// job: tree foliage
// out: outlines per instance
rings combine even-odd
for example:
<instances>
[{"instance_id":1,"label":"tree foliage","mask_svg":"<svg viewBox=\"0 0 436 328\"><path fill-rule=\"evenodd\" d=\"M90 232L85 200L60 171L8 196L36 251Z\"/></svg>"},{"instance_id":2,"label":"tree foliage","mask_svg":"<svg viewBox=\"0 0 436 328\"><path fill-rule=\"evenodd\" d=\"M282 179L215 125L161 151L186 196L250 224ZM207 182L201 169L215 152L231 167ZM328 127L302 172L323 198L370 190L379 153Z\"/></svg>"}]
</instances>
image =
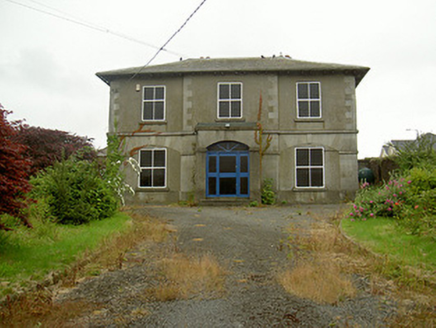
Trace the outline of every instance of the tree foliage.
<instances>
[{"instance_id":1,"label":"tree foliage","mask_svg":"<svg viewBox=\"0 0 436 328\"><path fill-rule=\"evenodd\" d=\"M416 167L423 168L434 168L436 165L436 152L435 147L436 141L436 137L429 133L419 135L416 140L405 144L397 148L397 154L394 159L397 164L399 165L400 171L405 172L411 169Z\"/></svg>"},{"instance_id":2,"label":"tree foliage","mask_svg":"<svg viewBox=\"0 0 436 328\"><path fill-rule=\"evenodd\" d=\"M64 131L54 130L38 127L25 126L21 125L18 129L17 133L13 136L13 140L28 147L26 154L31 160L32 164L30 168L30 175L34 175L39 171L44 169L58 161L68 158L72 155L85 148L92 148L91 138L74 135ZM84 152L85 156L85 159L91 159L95 157L95 152Z\"/></svg>"},{"instance_id":3,"label":"tree foliage","mask_svg":"<svg viewBox=\"0 0 436 328\"><path fill-rule=\"evenodd\" d=\"M8 214L20 218L25 225L31 226L21 210L26 207L24 200L26 193L31 189L28 179L28 174L31 164L30 160L25 157L25 152L27 151L27 147L15 140L14 137L22 126L21 122L18 121L8 122L7 117L11 112L5 110L0 103L0 214ZM0 221L0 229L6 229L6 228Z\"/></svg>"}]
</instances>

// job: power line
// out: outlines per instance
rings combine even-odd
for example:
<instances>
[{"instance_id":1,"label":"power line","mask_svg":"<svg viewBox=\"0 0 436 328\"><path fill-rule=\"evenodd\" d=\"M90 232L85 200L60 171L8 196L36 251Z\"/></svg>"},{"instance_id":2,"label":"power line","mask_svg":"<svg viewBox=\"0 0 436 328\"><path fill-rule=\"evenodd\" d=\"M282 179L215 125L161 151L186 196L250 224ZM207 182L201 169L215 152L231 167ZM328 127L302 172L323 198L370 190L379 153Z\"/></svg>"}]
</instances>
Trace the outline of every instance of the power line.
<instances>
[{"instance_id":1,"label":"power line","mask_svg":"<svg viewBox=\"0 0 436 328\"><path fill-rule=\"evenodd\" d=\"M149 61L136 72L129 80L129 81L136 77L137 75L141 73L143 69L149 65L158 55L161 51L165 50L164 48L168 45L177 34L186 26L189 21L197 12L203 5L207 0L203 0L199 5L190 15L174 34L164 43L152 57Z\"/></svg>"},{"instance_id":2,"label":"power line","mask_svg":"<svg viewBox=\"0 0 436 328\"><path fill-rule=\"evenodd\" d=\"M85 21L80 18L76 16L70 14L66 12L48 5L35 0L26 0L32 2L38 5L49 9L55 11L64 15L69 16L78 20ZM96 26L98 25L93 24Z\"/></svg>"},{"instance_id":3,"label":"power line","mask_svg":"<svg viewBox=\"0 0 436 328\"><path fill-rule=\"evenodd\" d=\"M165 49L143 41L115 31L110 30L104 27L91 23L79 18L73 16L62 11L46 5L34 0L29 0L35 3L54 11L61 13L66 16L61 16L61 15L42 9L36 8L32 6L27 5L14 0L4 0L6 1L29 9L60 19L91 29L101 32L109 34L149 47L160 50L159 52L163 50L169 53L177 56L181 56L181 54Z\"/></svg>"}]
</instances>

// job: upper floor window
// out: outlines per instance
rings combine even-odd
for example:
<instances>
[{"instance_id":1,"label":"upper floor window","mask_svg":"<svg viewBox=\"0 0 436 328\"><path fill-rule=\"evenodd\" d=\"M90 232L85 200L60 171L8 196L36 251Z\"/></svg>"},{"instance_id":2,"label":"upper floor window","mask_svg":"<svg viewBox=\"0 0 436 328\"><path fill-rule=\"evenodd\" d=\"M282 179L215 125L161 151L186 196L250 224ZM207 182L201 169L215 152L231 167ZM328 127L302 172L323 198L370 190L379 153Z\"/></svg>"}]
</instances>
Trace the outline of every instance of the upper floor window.
<instances>
[{"instance_id":1,"label":"upper floor window","mask_svg":"<svg viewBox=\"0 0 436 328\"><path fill-rule=\"evenodd\" d=\"M161 188L166 186L167 157L167 153L165 148L155 148L153 149L144 149L139 151L139 162L140 170L139 183L139 187L146 188Z\"/></svg>"},{"instance_id":2,"label":"upper floor window","mask_svg":"<svg viewBox=\"0 0 436 328\"><path fill-rule=\"evenodd\" d=\"M297 84L297 98L298 118L321 118L321 86L320 82L301 82Z\"/></svg>"},{"instance_id":3,"label":"upper floor window","mask_svg":"<svg viewBox=\"0 0 436 328\"><path fill-rule=\"evenodd\" d=\"M295 155L296 153L296 186L303 188L319 188L324 187L324 149L320 147L318 148L296 148Z\"/></svg>"},{"instance_id":4,"label":"upper floor window","mask_svg":"<svg viewBox=\"0 0 436 328\"><path fill-rule=\"evenodd\" d=\"M242 118L242 83L218 83L218 118Z\"/></svg>"},{"instance_id":5,"label":"upper floor window","mask_svg":"<svg viewBox=\"0 0 436 328\"><path fill-rule=\"evenodd\" d=\"M143 86L143 103L142 120L147 121L152 120L161 121L165 119L165 86Z\"/></svg>"}]
</instances>

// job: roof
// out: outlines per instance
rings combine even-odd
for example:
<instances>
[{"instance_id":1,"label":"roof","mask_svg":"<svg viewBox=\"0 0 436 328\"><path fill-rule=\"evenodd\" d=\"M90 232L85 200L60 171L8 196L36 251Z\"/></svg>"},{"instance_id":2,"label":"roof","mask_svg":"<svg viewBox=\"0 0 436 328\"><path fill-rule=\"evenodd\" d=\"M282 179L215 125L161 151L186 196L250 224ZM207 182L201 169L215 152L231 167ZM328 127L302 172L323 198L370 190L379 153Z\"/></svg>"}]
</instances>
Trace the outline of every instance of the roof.
<instances>
[{"instance_id":1,"label":"roof","mask_svg":"<svg viewBox=\"0 0 436 328\"><path fill-rule=\"evenodd\" d=\"M306 74L310 73L319 74L336 74L341 73L347 75L351 75L356 78L356 87L370 69L370 68L361 66L313 62L296 60L286 56L272 57L244 58L221 58L213 59L209 58L191 59L182 60L166 64L143 67L136 67L100 72L95 74L101 79L109 85L111 81L122 78L140 76L179 74L223 73L242 73L263 72L265 73L274 72L286 74Z\"/></svg>"}]
</instances>

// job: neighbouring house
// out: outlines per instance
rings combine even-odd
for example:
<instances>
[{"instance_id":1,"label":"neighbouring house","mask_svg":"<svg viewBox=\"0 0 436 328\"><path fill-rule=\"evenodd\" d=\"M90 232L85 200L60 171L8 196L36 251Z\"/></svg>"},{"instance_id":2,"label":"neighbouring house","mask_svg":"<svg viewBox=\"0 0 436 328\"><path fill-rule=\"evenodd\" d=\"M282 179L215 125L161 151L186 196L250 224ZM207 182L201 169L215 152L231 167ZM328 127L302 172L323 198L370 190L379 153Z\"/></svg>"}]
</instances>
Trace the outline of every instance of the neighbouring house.
<instances>
[{"instance_id":1,"label":"neighbouring house","mask_svg":"<svg viewBox=\"0 0 436 328\"><path fill-rule=\"evenodd\" d=\"M398 149L402 149L408 145L414 142L414 140L391 140L390 142L382 146L382 149L379 158L389 157L397 154L398 150Z\"/></svg>"},{"instance_id":2,"label":"neighbouring house","mask_svg":"<svg viewBox=\"0 0 436 328\"><path fill-rule=\"evenodd\" d=\"M436 135L430 133L426 133L416 137L418 138L414 140L407 139L405 140L392 140L388 143L382 146L382 149L379 157L383 158L395 155L398 153L398 150L404 150L411 147L422 140L425 140L432 143L433 149L436 150Z\"/></svg>"},{"instance_id":3,"label":"neighbouring house","mask_svg":"<svg viewBox=\"0 0 436 328\"><path fill-rule=\"evenodd\" d=\"M110 86L109 133L116 133L124 138L127 152L139 162L139 172L126 165L126 180L137 192L128 200L132 203L169 203L188 200L199 202L230 200L260 200L263 179L271 179L278 202L297 203L322 203L335 202L353 196L358 187L357 139L355 90L369 69L368 67L302 61L283 56L274 57L213 59L209 58L191 59L160 65L122 69L97 73L98 77ZM263 143L254 137L263 131Z\"/></svg>"}]
</instances>

